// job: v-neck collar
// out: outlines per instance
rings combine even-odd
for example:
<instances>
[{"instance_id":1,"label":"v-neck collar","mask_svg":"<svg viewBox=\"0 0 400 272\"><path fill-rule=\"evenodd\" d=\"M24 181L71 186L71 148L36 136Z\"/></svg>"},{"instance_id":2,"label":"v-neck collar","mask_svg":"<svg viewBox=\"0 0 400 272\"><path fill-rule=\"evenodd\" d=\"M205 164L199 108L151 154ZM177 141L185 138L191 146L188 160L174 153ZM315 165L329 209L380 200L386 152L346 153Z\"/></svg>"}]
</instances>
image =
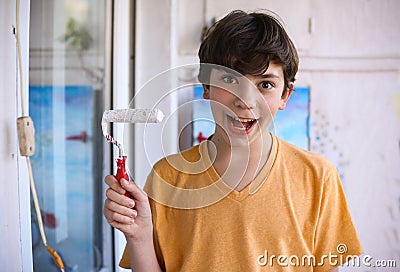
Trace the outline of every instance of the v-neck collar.
<instances>
[{"instance_id":1,"label":"v-neck collar","mask_svg":"<svg viewBox=\"0 0 400 272\"><path fill-rule=\"evenodd\" d=\"M250 195L254 195L263 185L266 181L268 177L276 157L277 151L277 140L275 136L271 134L272 141L270 154L269 155L267 161L253 181L240 191L238 191L226 184L222 179L212 164L210 156L208 150L207 145L205 141L200 144L200 152L204 160L204 164L209 167L208 173L211 179L215 181L220 190L227 192L227 196L232 199L239 201L241 201Z\"/></svg>"}]
</instances>

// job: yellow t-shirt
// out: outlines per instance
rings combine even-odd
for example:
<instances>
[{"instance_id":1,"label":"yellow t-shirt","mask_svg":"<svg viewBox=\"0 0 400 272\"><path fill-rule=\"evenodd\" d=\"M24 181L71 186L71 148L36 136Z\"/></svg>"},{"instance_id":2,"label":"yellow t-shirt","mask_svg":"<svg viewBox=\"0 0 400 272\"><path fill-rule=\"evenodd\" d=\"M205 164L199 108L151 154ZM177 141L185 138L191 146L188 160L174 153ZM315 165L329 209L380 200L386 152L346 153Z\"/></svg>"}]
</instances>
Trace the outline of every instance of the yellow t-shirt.
<instances>
[{"instance_id":1,"label":"yellow t-shirt","mask_svg":"<svg viewBox=\"0 0 400 272\"><path fill-rule=\"evenodd\" d=\"M335 167L322 156L298 148L274 136L271 153L266 164L251 184L239 192L228 187L213 168L207 152L207 145L203 143L179 154L170 156L159 161L154 167L148 178L145 189L149 196L153 218L155 247L159 264L164 271L292 271L328 271L334 267L346 262L353 255L360 255L362 251L347 205L344 193ZM130 268L129 253L126 248L120 263L121 267Z\"/></svg>"}]
</instances>

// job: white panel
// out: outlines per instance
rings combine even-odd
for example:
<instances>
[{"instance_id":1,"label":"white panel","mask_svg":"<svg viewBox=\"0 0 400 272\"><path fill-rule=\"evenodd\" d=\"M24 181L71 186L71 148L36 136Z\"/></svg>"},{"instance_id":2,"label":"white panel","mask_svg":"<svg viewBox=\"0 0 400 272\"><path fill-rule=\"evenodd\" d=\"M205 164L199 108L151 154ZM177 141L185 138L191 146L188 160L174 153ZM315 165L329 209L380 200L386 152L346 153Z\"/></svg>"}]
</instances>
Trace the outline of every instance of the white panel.
<instances>
[{"instance_id":1,"label":"white panel","mask_svg":"<svg viewBox=\"0 0 400 272\"><path fill-rule=\"evenodd\" d=\"M114 1L114 21L113 28L114 32L113 57L113 103L112 108L128 108L131 90L132 88L130 64L131 53L130 50L130 42L132 31L130 16L131 4L130 0ZM114 230L114 253L115 271L124 271L118 265L126 244L126 241L123 234L118 230ZM113 137L118 140L122 141L124 133L124 126L122 125L114 124ZM114 157L117 157L117 151L114 147ZM116 173L116 167L113 172ZM126 145L124 140L123 144Z\"/></svg>"},{"instance_id":2,"label":"white panel","mask_svg":"<svg viewBox=\"0 0 400 272\"><path fill-rule=\"evenodd\" d=\"M314 0L313 5L314 31L311 51L313 54L335 56L349 56L353 57L364 56L374 57L381 56L391 57L395 56L399 59L400 51L398 44L400 37L398 18L398 13L400 9L400 1L396 0L330 0L322 1Z\"/></svg>"},{"instance_id":3,"label":"white panel","mask_svg":"<svg viewBox=\"0 0 400 272\"><path fill-rule=\"evenodd\" d=\"M277 14L285 26L288 32L299 51L306 51L310 46L309 20L311 17L311 0L301 0L303 1L293 0L278 1L274 0L242 0L222 1L204 0L206 3L206 19L209 23L213 17L220 19L232 10L239 9L246 11L269 10Z\"/></svg>"},{"instance_id":4,"label":"white panel","mask_svg":"<svg viewBox=\"0 0 400 272\"><path fill-rule=\"evenodd\" d=\"M171 34L172 32L171 27L174 1L160 1L152 0L150 1L137 1L136 18L136 47L135 53L136 57L135 78L135 99L134 103L135 107L140 108L153 107L163 96L168 95L168 102L164 105L167 112L173 111L176 107L177 96L168 94L176 79L172 73L172 77L165 77L163 73L167 73L172 65L173 55L176 49L172 48L173 44ZM135 156L135 160L134 175L138 184L143 185L150 171L153 161L149 161L149 157L156 158L160 158L165 154L169 154L177 152L178 148L178 136L177 122L176 118L170 118L169 127L165 128L161 125L150 125L155 129L150 133L145 133L145 125L135 125L135 144L134 148ZM159 142L160 134L167 145L163 146L164 150L151 144ZM164 77L165 81L161 81Z\"/></svg>"},{"instance_id":5,"label":"white panel","mask_svg":"<svg viewBox=\"0 0 400 272\"><path fill-rule=\"evenodd\" d=\"M200 44L202 29L206 20L203 1L191 1L179 0L175 2L178 4L177 11L176 26L173 27L177 32L178 51L177 53L182 56L189 55L196 55Z\"/></svg>"},{"instance_id":6,"label":"white panel","mask_svg":"<svg viewBox=\"0 0 400 272\"><path fill-rule=\"evenodd\" d=\"M12 29L16 24L16 7L15 1L0 1L0 17L3 23L0 29L2 40L0 44L0 58L2 62L0 69L0 103L2 110L0 118L2 137L0 144L0 171L5 174L1 178L0 201L0 242L3 246L0 249L0 268L5 271L32 271L31 239L30 222L30 196L28 176L24 157L19 156L16 125L16 118L22 114L19 101L20 95L16 84L17 74L16 61L17 57L16 42ZM22 0L20 6L20 30L22 61L24 75L23 82L25 99L24 103L26 115L28 109L28 94L27 90L28 84L27 78L28 73L29 9L29 0Z\"/></svg>"}]
</instances>

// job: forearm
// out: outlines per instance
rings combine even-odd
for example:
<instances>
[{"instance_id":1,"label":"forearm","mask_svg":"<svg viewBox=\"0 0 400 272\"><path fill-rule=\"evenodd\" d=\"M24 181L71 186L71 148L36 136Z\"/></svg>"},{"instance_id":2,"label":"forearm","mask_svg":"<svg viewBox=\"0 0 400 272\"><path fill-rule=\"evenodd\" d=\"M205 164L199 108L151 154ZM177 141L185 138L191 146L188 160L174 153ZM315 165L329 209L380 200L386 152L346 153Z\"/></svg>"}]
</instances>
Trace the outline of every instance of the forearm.
<instances>
[{"instance_id":1,"label":"forearm","mask_svg":"<svg viewBox=\"0 0 400 272\"><path fill-rule=\"evenodd\" d=\"M158 263L154 247L152 231L142 239L138 240L134 238L127 238L127 243L130 255L130 264L133 271L138 272L144 271L147 272L161 272L161 269Z\"/></svg>"}]
</instances>

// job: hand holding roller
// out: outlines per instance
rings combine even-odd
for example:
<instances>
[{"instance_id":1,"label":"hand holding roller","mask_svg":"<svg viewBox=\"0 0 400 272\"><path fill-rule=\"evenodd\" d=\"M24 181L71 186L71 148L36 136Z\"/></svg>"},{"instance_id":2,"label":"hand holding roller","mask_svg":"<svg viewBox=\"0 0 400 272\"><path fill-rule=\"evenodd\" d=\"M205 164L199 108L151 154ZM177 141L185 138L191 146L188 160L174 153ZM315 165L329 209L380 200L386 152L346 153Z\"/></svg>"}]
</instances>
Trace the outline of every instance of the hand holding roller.
<instances>
[{"instance_id":1,"label":"hand holding roller","mask_svg":"<svg viewBox=\"0 0 400 272\"><path fill-rule=\"evenodd\" d=\"M103 113L102 122L102 128L103 134L107 140L117 146L119 151L119 155L116 160L117 166L117 172L115 176L118 181L119 181L123 178L129 181L129 176L126 167L126 163L127 157L124 152L122 144L114 139L108 132L107 127L107 123L158 123L163 120L164 114L158 109L118 109L114 110L107 110ZM130 197L130 193L125 193L126 196Z\"/></svg>"}]
</instances>

